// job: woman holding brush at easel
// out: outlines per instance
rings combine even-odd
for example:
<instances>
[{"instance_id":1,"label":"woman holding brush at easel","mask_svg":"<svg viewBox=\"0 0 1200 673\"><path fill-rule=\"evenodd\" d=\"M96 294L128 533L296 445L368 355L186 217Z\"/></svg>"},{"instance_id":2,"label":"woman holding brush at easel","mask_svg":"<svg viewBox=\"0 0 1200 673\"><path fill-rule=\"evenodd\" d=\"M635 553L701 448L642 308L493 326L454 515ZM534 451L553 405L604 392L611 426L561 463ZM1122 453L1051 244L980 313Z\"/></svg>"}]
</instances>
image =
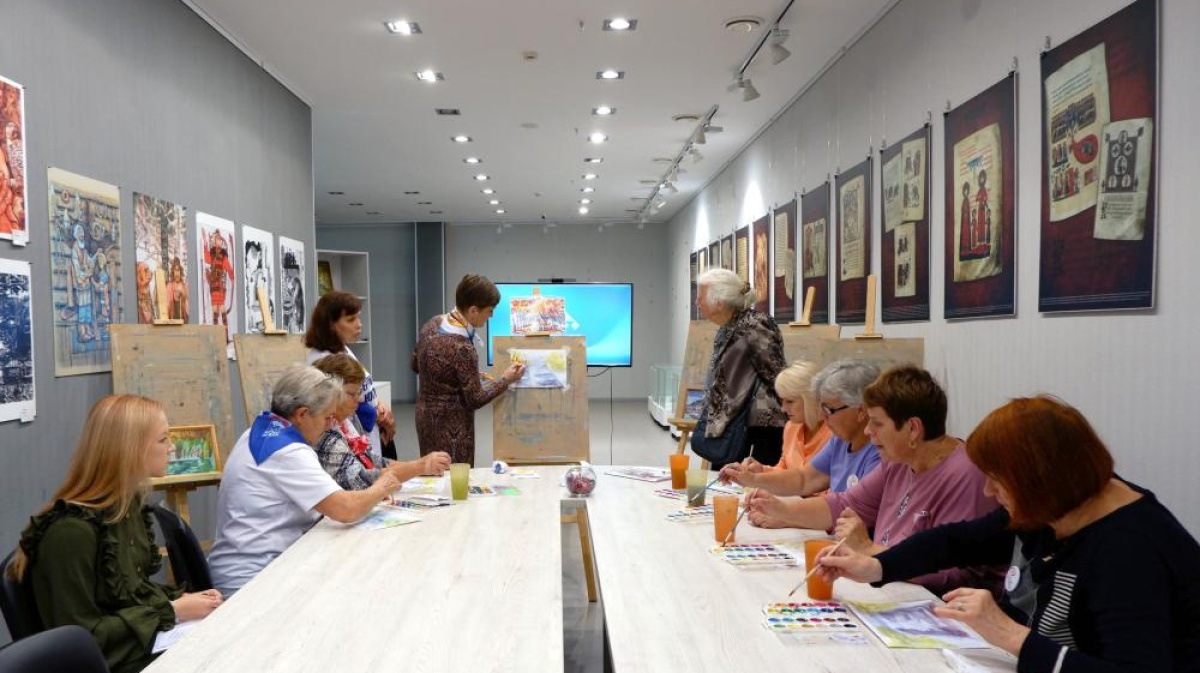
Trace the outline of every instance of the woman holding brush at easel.
<instances>
[{"instance_id":1,"label":"woman holding brush at easel","mask_svg":"<svg viewBox=\"0 0 1200 673\"><path fill-rule=\"evenodd\" d=\"M968 460L962 440L944 434L947 403L944 391L927 371L911 366L889 370L863 391L862 404L869 417L867 431L884 462L846 492L799 500L784 500L759 489L747 495L750 523L766 527L790 527L833 530L845 547L866 553L876 553L930 527L979 517L997 507L995 499L983 493L984 475ZM999 566L948 569L911 580L937 593L964 586L998 588L1003 574ZM874 529L874 540L868 534L868 529Z\"/></svg>"},{"instance_id":2,"label":"woman holding brush at easel","mask_svg":"<svg viewBox=\"0 0 1200 673\"><path fill-rule=\"evenodd\" d=\"M830 364L812 377L810 363L796 363L779 375L775 385L789 419L784 431L785 457L792 456L787 468L768 471L751 459L721 468L722 481L732 481L746 487L760 488L779 496L808 496L828 490L841 492L856 484L880 464L879 452L866 433L868 416L862 407L862 391L879 377L879 368L871 363L859 360L843 360ZM814 433L814 443L820 443L811 459L801 454L799 445L807 433L809 415L817 417L820 429ZM805 394L810 380L812 392Z\"/></svg>"},{"instance_id":3,"label":"woman holding brush at easel","mask_svg":"<svg viewBox=\"0 0 1200 673\"><path fill-rule=\"evenodd\" d=\"M1200 654L1200 545L1152 493L1115 476L1112 455L1080 412L1053 397L1018 398L985 417L967 441L967 455L986 476L985 489L1003 505L985 517L926 530L872 558L846 549L822 553L818 572L829 582L841 577L864 582L891 582L910 575L966 564L1011 562L999 606L989 592L961 588L945 594L946 605L934 609L938 615L966 623L992 644L1018 657L1017 671L1197 671Z\"/></svg>"}]
</instances>

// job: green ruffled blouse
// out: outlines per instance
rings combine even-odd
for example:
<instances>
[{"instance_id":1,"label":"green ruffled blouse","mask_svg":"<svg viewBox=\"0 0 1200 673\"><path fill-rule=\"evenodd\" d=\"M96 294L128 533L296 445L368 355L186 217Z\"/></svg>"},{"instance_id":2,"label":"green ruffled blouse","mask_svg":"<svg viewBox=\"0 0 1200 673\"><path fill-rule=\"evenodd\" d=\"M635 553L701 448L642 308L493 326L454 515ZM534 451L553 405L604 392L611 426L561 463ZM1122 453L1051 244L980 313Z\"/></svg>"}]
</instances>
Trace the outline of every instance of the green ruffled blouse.
<instances>
[{"instance_id":1,"label":"green ruffled blouse","mask_svg":"<svg viewBox=\"0 0 1200 673\"><path fill-rule=\"evenodd\" d=\"M19 543L29 559L29 577L40 616L46 629L74 623L88 629L98 643L113 673L139 672L155 658L150 652L156 633L174 628L176 615L170 602L182 594L182 590L154 582L149 578L160 569L161 560L151 524L151 512L136 498L124 519L111 524L105 522L107 512L59 501L48 511L32 518Z\"/></svg>"}]
</instances>

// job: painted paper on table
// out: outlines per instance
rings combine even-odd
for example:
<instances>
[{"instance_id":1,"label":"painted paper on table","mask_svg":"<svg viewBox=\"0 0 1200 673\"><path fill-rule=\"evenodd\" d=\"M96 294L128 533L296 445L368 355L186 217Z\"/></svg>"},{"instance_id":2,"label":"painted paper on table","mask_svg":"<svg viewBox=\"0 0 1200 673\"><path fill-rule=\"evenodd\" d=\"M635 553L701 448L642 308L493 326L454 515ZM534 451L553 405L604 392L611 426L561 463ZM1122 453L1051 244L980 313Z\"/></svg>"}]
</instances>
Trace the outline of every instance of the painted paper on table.
<instances>
[{"instance_id":1,"label":"painted paper on table","mask_svg":"<svg viewBox=\"0 0 1200 673\"><path fill-rule=\"evenodd\" d=\"M66 376L111 371L110 324L122 322L122 310L119 188L115 186L55 168L49 168L47 172L50 231L51 292L55 365L55 376Z\"/></svg>"},{"instance_id":2,"label":"painted paper on table","mask_svg":"<svg viewBox=\"0 0 1200 673\"><path fill-rule=\"evenodd\" d=\"M997 179L1002 173L1001 129L999 123L993 123L973 133L954 145L953 153L954 181L954 283L967 282L998 275L1002 271L1001 242L1003 224L1000 218L1002 195L1001 181Z\"/></svg>"},{"instance_id":3,"label":"painted paper on table","mask_svg":"<svg viewBox=\"0 0 1200 673\"><path fill-rule=\"evenodd\" d=\"M401 526L421 521L420 517L413 514L405 509L382 504L372 509L370 513L356 524L355 527L364 530L376 530Z\"/></svg>"},{"instance_id":4,"label":"painted paper on table","mask_svg":"<svg viewBox=\"0 0 1200 673\"><path fill-rule=\"evenodd\" d=\"M1100 174L1096 165L1101 156L1100 134L1110 120L1109 91L1105 45L1101 43L1079 55L1045 78L1045 88L1047 153L1051 221L1060 221L1095 205Z\"/></svg>"},{"instance_id":5,"label":"painted paper on table","mask_svg":"<svg viewBox=\"0 0 1200 673\"><path fill-rule=\"evenodd\" d=\"M282 316L283 328L294 334L304 334L306 330L305 271L305 247L303 242L282 236L280 236L279 241L281 297L282 299Z\"/></svg>"},{"instance_id":6,"label":"painted paper on table","mask_svg":"<svg viewBox=\"0 0 1200 673\"><path fill-rule=\"evenodd\" d=\"M0 365L0 422L20 419L23 423L32 421L36 413L36 401L34 383L34 350L32 329L30 264L25 261L6 259L0 259Z\"/></svg>"},{"instance_id":7,"label":"painted paper on table","mask_svg":"<svg viewBox=\"0 0 1200 673\"><path fill-rule=\"evenodd\" d=\"M225 330L227 358L233 361L236 357L232 335L237 333L238 321L234 306L236 294L236 274L234 269L235 237L233 222L201 212L196 212L199 284L199 323L209 325L223 325Z\"/></svg>"},{"instance_id":8,"label":"painted paper on table","mask_svg":"<svg viewBox=\"0 0 1200 673\"><path fill-rule=\"evenodd\" d=\"M635 480L654 483L666 481L671 478L669 471L661 468L635 467L629 467L625 468L612 468L607 471L608 475L616 476Z\"/></svg>"},{"instance_id":9,"label":"painted paper on table","mask_svg":"<svg viewBox=\"0 0 1200 673\"><path fill-rule=\"evenodd\" d=\"M567 317L564 297L542 296L540 293L525 297L515 297L510 300L510 317L513 334L526 334L542 332L564 332L567 328Z\"/></svg>"},{"instance_id":10,"label":"painted paper on table","mask_svg":"<svg viewBox=\"0 0 1200 673\"><path fill-rule=\"evenodd\" d=\"M262 333L265 328L262 309L260 309L257 291L259 287L263 288L268 299L268 305L264 310L273 316L275 307L274 296L273 234L253 227L242 225L244 283L244 308L247 334Z\"/></svg>"},{"instance_id":11,"label":"painted paper on table","mask_svg":"<svg viewBox=\"0 0 1200 673\"><path fill-rule=\"evenodd\" d=\"M523 364L526 368L523 377L512 384L512 388L532 388L569 390L568 375L568 358L570 349L565 347L557 349L509 349L510 362L514 364Z\"/></svg>"},{"instance_id":12,"label":"painted paper on table","mask_svg":"<svg viewBox=\"0 0 1200 673\"><path fill-rule=\"evenodd\" d=\"M415 477L404 482L398 492L399 494L408 495L420 495L437 494L445 492L446 488L445 484L446 480L445 476L439 477Z\"/></svg>"},{"instance_id":13,"label":"painted paper on table","mask_svg":"<svg viewBox=\"0 0 1200 673\"><path fill-rule=\"evenodd\" d=\"M189 290L185 275L188 257L186 241L187 225L187 208L171 202L134 192L134 211L138 323L151 324L157 319L181 320L187 324L189 317ZM161 291L166 292L167 315L159 315L160 285L156 279L162 275Z\"/></svg>"},{"instance_id":14,"label":"painted paper on table","mask_svg":"<svg viewBox=\"0 0 1200 673\"><path fill-rule=\"evenodd\" d=\"M986 648L991 647L972 630L964 624L939 617L933 612L933 603L928 601L874 603L852 602L847 603L868 628L886 645L891 648L922 649L963 649Z\"/></svg>"},{"instance_id":15,"label":"painted paper on table","mask_svg":"<svg viewBox=\"0 0 1200 673\"><path fill-rule=\"evenodd\" d=\"M0 130L4 134L0 140L0 239L9 239L16 245L25 245L28 240L27 216L26 167L24 93L22 85L0 76Z\"/></svg>"}]
</instances>

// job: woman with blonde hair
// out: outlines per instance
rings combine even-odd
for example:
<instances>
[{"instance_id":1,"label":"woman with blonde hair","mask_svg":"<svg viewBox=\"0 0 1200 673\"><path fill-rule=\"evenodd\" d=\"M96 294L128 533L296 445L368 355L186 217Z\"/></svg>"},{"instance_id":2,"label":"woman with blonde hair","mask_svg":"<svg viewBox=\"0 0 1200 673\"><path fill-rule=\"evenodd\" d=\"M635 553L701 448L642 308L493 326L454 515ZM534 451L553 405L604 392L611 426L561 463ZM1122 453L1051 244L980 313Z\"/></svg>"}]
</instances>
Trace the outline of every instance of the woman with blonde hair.
<instances>
[{"instance_id":1,"label":"woman with blonde hair","mask_svg":"<svg viewBox=\"0 0 1200 673\"><path fill-rule=\"evenodd\" d=\"M141 504L148 478L165 476L173 446L168 437L168 423L161 404L150 399L126 394L104 397L91 407L64 481L24 531L10 571L13 578L30 582L39 616L46 628L74 624L90 630L114 673L138 672L152 661L151 647L158 632L170 630L179 622L202 619L222 603L222 597L215 589L191 594L150 580L160 567L161 559L150 523L151 512Z\"/></svg>"}]
</instances>

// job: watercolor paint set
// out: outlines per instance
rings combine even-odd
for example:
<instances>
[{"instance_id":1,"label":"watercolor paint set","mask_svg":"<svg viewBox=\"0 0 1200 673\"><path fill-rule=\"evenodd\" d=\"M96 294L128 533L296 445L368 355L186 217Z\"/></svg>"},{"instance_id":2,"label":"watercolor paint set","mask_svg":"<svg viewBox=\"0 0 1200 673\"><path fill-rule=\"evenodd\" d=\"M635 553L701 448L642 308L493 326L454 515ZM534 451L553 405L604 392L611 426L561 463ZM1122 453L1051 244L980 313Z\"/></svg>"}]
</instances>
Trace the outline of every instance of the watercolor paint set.
<instances>
[{"instance_id":1,"label":"watercolor paint set","mask_svg":"<svg viewBox=\"0 0 1200 673\"><path fill-rule=\"evenodd\" d=\"M783 567L794 567L800 564L799 559L790 552L773 544L732 544L722 547L715 547L711 550L713 554L732 565L740 567L760 567L764 568Z\"/></svg>"},{"instance_id":2,"label":"watercolor paint set","mask_svg":"<svg viewBox=\"0 0 1200 673\"><path fill-rule=\"evenodd\" d=\"M713 505L707 505L705 506L687 508L672 512L665 516L668 521L679 523L700 522L712 521L714 517Z\"/></svg>"},{"instance_id":3,"label":"watercolor paint set","mask_svg":"<svg viewBox=\"0 0 1200 673\"><path fill-rule=\"evenodd\" d=\"M852 633L865 633L864 629L852 615L847 607L836 601L818 601L814 602L768 603L763 608L763 626L773 632L781 634Z\"/></svg>"}]
</instances>

